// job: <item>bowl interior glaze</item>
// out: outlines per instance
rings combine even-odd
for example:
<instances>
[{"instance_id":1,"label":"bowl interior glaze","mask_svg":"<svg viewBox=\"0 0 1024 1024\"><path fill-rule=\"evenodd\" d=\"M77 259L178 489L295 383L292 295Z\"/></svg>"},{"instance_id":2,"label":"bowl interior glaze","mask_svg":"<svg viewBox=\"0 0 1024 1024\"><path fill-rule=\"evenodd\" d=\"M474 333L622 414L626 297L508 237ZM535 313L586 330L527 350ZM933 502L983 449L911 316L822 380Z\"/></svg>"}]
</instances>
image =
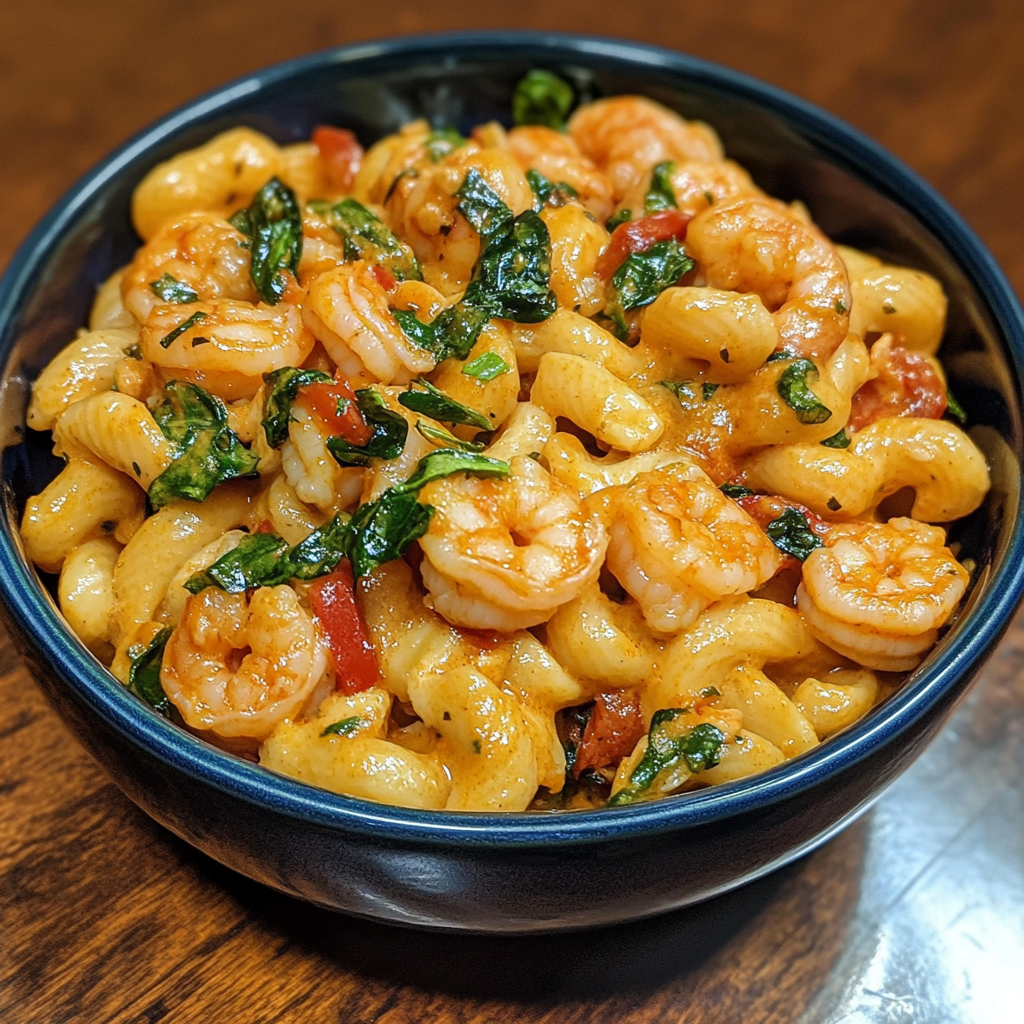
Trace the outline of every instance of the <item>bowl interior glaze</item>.
<instances>
[{"instance_id":1,"label":"bowl interior glaze","mask_svg":"<svg viewBox=\"0 0 1024 1024\"><path fill-rule=\"evenodd\" d=\"M365 44L314 55L252 75L198 100L137 136L77 183L44 220L15 257L0 288L0 353L4 359L0 411L4 448L0 461L5 516L0 524L0 575L10 620L25 643L115 729L179 770L245 800L269 803L298 819L375 836L434 844L530 847L650 834L734 815L791 795L866 757L897 735L976 667L1003 630L1022 590L1020 492L1022 338L1020 309L1003 277L975 237L941 199L893 158L853 130L809 105L736 73L667 51L608 40L526 33L443 36ZM994 490L982 509L955 527L953 537L977 564L972 593L953 629L901 691L833 741L760 777L639 807L558 815L463 815L419 812L374 805L305 787L216 750L164 721L125 692L66 630L52 601L53 579L40 580L24 560L16 527L27 496L40 491L59 469L46 438L24 430L29 383L85 321L97 285L130 259L139 242L129 222L130 192L153 165L234 125L247 124L284 143L302 140L321 122L352 128L365 146L418 116L463 130L492 118L508 124L511 89L526 70L546 67L570 79L585 98L638 91L716 128L729 156L743 164L766 191L785 200L802 199L830 237L934 274L950 296L949 328L943 354L956 392L994 469Z\"/></svg>"}]
</instances>

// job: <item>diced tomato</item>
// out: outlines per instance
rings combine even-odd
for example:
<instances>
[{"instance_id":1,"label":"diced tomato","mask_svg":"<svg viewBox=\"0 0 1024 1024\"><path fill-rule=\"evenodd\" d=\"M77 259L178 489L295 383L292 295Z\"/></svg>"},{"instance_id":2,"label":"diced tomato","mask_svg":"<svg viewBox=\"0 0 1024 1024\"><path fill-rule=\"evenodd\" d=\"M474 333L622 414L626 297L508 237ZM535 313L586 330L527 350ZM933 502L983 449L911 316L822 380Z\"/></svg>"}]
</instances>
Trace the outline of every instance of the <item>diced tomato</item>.
<instances>
[{"instance_id":1,"label":"diced tomato","mask_svg":"<svg viewBox=\"0 0 1024 1024\"><path fill-rule=\"evenodd\" d=\"M632 751L638 741L646 732L638 694L628 691L611 691L598 695L578 749L573 771L575 776L588 769L615 765Z\"/></svg>"},{"instance_id":2,"label":"diced tomato","mask_svg":"<svg viewBox=\"0 0 1024 1024\"><path fill-rule=\"evenodd\" d=\"M933 366L923 354L906 349L895 336L889 335L877 340L871 351L871 365L878 375L863 385L853 396L849 425L856 429L862 429L881 418L891 416L904 416L940 419L946 411L947 393L945 385Z\"/></svg>"},{"instance_id":3,"label":"diced tomato","mask_svg":"<svg viewBox=\"0 0 1024 1024\"><path fill-rule=\"evenodd\" d=\"M657 242L675 238L683 241L692 216L676 210L665 210L636 221L627 222L618 226L613 233L609 244L599 259L596 268L598 275L609 279L630 254L644 251Z\"/></svg>"},{"instance_id":4,"label":"diced tomato","mask_svg":"<svg viewBox=\"0 0 1024 1024\"><path fill-rule=\"evenodd\" d=\"M348 382L340 373L336 373L333 381L318 382L300 387L295 401L314 416L327 434L341 437L353 445L365 445L372 435L372 430L366 423L356 402L354 393Z\"/></svg>"},{"instance_id":5,"label":"diced tomato","mask_svg":"<svg viewBox=\"0 0 1024 1024\"><path fill-rule=\"evenodd\" d=\"M361 165L364 153L363 149L351 131L330 126L317 126L312 133L312 141L318 150L326 177L331 186L341 192L347 192L351 190L355 177Z\"/></svg>"},{"instance_id":6,"label":"diced tomato","mask_svg":"<svg viewBox=\"0 0 1024 1024\"><path fill-rule=\"evenodd\" d=\"M356 602L353 575L350 563L342 560L335 572L314 582L310 590L310 602L314 615L328 642L334 666L338 691L350 695L372 687L380 681L380 674L375 652Z\"/></svg>"},{"instance_id":7,"label":"diced tomato","mask_svg":"<svg viewBox=\"0 0 1024 1024\"><path fill-rule=\"evenodd\" d=\"M397 283L396 279L390 269L380 264L375 264L371 269L378 282L385 290L389 292L395 289Z\"/></svg>"}]
</instances>

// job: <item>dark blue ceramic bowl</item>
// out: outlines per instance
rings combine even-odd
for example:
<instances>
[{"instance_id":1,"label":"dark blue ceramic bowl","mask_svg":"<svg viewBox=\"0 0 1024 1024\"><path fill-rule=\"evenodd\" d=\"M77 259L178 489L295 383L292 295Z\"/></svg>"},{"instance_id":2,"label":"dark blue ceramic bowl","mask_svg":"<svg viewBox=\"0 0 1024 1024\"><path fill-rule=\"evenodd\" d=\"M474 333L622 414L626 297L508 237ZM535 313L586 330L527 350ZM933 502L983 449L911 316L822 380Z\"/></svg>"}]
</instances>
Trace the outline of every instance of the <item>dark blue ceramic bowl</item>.
<instances>
[{"instance_id":1,"label":"dark blue ceramic bowl","mask_svg":"<svg viewBox=\"0 0 1024 1024\"><path fill-rule=\"evenodd\" d=\"M649 915L707 898L772 870L812 849L851 821L918 755L954 707L1010 619L1024 587L1020 501L1022 315L1009 286L979 241L939 197L890 155L842 123L803 102L736 73L668 51L602 39L523 33L449 35L363 44L306 57L237 81L185 107L130 141L73 187L25 242L0 285L4 515L0 538L0 573L7 626L58 713L134 802L173 832L233 869L295 896L352 913L415 926L515 932L576 928ZM24 558L17 527L24 501L56 473L47 438L25 435L28 384L85 320L96 285L129 260L138 242L128 220L131 191L152 165L233 125L248 124L284 143L302 139L320 122L352 127L365 145L418 116L464 128L493 117L508 122L512 85L534 66L554 69L591 95L641 92L718 129L727 149L768 192L785 199L802 198L831 237L926 270L942 280L950 297L950 325L944 355L955 388L994 466L994 490L984 507L955 530L964 556L978 562L973 589L957 624L904 688L854 727L815 750L763 775L656 803L610 811L511 815L427 813L374 804L313 789L219 751L168 723L125 691L67 630L48 591Z\"/></svg>"}]
</instances>

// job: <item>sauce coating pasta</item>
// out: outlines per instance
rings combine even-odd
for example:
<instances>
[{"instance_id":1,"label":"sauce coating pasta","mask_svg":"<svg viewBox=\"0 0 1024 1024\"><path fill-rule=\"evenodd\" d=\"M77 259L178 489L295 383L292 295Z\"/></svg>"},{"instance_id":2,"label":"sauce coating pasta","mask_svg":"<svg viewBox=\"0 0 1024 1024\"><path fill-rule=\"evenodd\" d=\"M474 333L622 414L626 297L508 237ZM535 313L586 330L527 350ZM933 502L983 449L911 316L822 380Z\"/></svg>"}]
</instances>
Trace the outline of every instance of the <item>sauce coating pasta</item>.
<instances>
[{"instance_id":1,"label":"sauce coating pasta","mask_svg":"<svg viewBox=\"0 0 1024 1024\"><path fill-rule=\"evenodd\" d=\"M945 326L946 296L932 277L832 243L802 208L770 197L724 151L713 129L636 95L571 106L569 85L537 70L515 92L515 126L475 125L469 137L416 120L364 150L347 129L321 126L309 141L283 147L243 126L155 167L136 189L131 212L142 243L131 262L100 288L89 322L35 381L27 424L50 432L66 468L26 506L21 531L28 557L55 575L61 610L84 644L141 700L211 743L312 785L360 798L426 809L513 811L625 806L749 776L801 755L861 718L923 660L957 612L971 576L945 541L948 524L977 510L990 487L986 460L959 424L945 418L950 401L937 351Z\"/></svg>"}]
</instances>

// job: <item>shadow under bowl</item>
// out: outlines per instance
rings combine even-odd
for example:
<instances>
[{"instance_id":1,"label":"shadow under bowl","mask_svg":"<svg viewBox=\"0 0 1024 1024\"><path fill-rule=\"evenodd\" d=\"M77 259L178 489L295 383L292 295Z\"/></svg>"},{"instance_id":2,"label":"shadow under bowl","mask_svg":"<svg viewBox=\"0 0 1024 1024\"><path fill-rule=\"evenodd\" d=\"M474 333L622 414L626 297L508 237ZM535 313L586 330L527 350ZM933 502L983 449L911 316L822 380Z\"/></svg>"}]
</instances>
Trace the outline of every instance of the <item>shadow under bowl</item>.
<instances>
[{"instance_id":1,"label":"shadow under bowl","mask_svg":"<svg viewBox=\"0 0 1024 1024\"><path fill-rule=\"evenodd\" d=\"M368 43L320 53L265 70L211 92L138 135L79 181L51 211L17 253L0 285L0 425L4 512L0 530L0 576L5 624L56 710L127 795L156 820L220 862L256 880L323 906L415 927L517 932L579 928L647 916L692 903L761 876L813 848L852 820L916 757L944 721L1006 626L1024 588L1020 507L1021 393L1024 320L1011 289L978 239L934 192L890 155L849 127L798 99L731 71L665 50L610 40L536 33L472 33ZM645 805L593 812L489 814L422 812L364 802L311 788L215 749L158 716L121 687L72 635L53 604L53 580L40 579L25 558L17 528L26 499L52 479L60 465L49 453L49 439L24 428L29 383L86 320L97 285L131 258L138 243L129 218L131 191L153 165L234 125L248 124L284 144L305 139L318 123L351 127L365 146L418 117L464 130L493 118L508 123L511 91L520 76L538 66L567 77L583 97L640 92L716 128L730 156L743 164L766 191L785 200L802 199L830 237L931 273L943 283L951 302L944 365L993 470L993 490L981 510L954 526L953 538L977 565L968 599L950 632L901 690L855 725L820 747L763 775Z\"/></svg>"}]
</instances>

